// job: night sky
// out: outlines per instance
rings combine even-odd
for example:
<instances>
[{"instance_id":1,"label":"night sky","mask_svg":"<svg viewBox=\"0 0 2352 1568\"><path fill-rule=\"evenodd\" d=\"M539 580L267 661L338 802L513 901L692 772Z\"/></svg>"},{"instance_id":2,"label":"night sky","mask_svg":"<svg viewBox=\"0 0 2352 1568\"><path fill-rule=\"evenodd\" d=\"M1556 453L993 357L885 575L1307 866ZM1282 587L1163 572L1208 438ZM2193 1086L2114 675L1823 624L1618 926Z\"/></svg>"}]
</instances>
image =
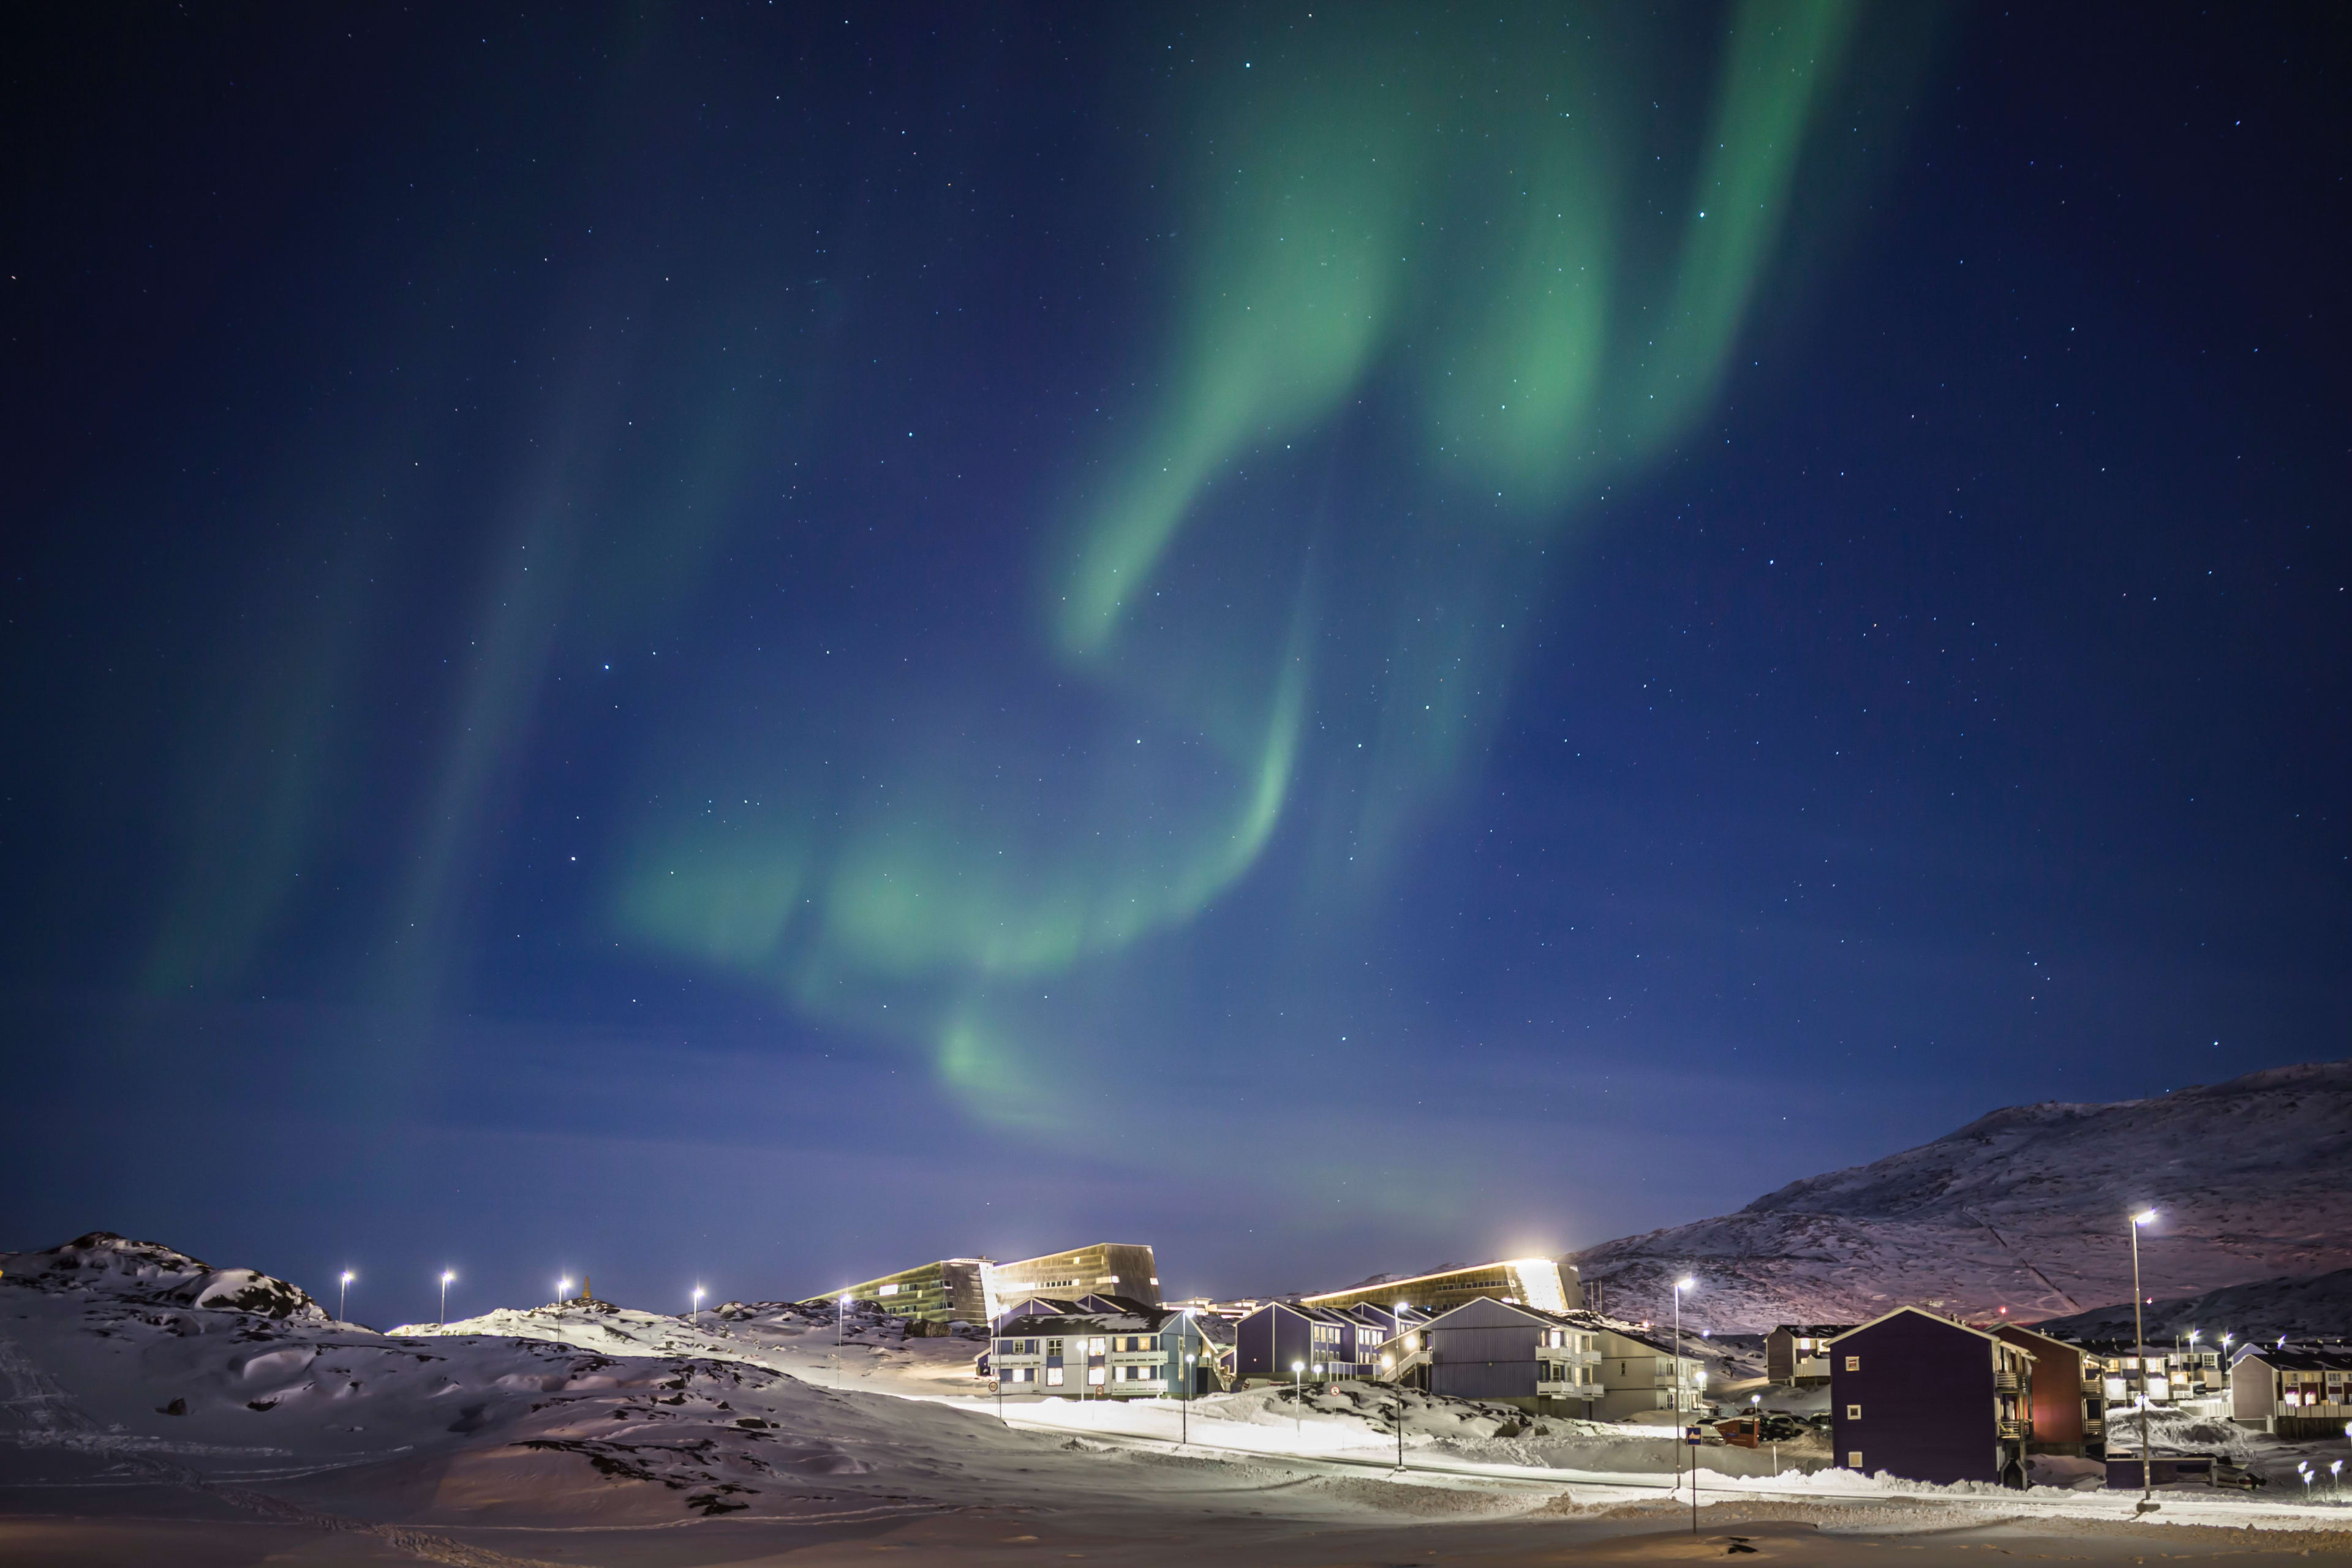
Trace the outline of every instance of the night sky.
<instances>
[{"instance_id":1,"label":"night sky","mask_svg":"<svg viewBox=\"0 0 2352 1568\"><path fill-rule=\"evenodd\" d=\"M686 8L27 8L6 24L3 836L6 1247L106 1227L324 1287L351 1266L362 1320L426 1317L444 1266L454 1313L548 1300L562 1271L635 1306L802 1295L937 1257L1149 1240L1171 1294L1333 1288L1373 1272L1567 1248L1729 1209L1792 1178L1893 1152L2009 1102L2124 1098L2345 1052L2352 1017L2347 83L2341 11L2098 7L835 8L719 3Z\"/></svg>"}]
</instances>

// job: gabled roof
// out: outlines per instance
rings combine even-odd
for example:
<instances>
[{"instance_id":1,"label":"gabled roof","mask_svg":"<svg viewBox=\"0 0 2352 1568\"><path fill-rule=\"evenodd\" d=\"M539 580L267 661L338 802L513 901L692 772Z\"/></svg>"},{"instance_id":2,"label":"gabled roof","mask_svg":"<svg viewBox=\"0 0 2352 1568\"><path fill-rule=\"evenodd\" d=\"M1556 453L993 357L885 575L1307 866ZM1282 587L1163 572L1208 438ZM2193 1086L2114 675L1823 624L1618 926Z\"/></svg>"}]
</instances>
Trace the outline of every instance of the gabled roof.
<instances>
[{"instance_id":1,"label":"gabled roof","mask_svg":"<svg viewBox=\"0 0 2352 1568\"><path fill-rule=\"evenodd\" d=\"M2081 1354L2098 1354L2091 1347L2050 1334L2024 1324L2004 1322L1996 1325L1992 1331L1999 1337L2025 1336L2044 1344Z\"/></svg>"},{"instance_id":2,"label":"gabled roof","mask_svg":"<svg viewBox=\"0 0 2352 1568\"><path fill-rule=\"evenodd\" d=\"M1783 1323L1775 1326L1773 1332L1785 1332L1793 1336L1811 1338L1832 1337L1849 1331L1858 1325L1849 1324L1799 1325Z\"/></svg>"},{"instance_id":3,"label":"gabled roof","mask_svg":"<svg viewBox=\"0 0 2352 1568\"><path fill-rule=\"evenodd\" d=\"M2238 1356L2237 1361L2257 1360L2276 1370L2310 1371L2352 1371L2352 1352L2306 1349L2292 1346L2284 1348L2257 1346Z\"/></svg>"},{"instance_id":4,"label":"gabled roof","mask_svg":"<svg viewBox=\"0 0 2352 1568\"><path fill-rule=\"evenodd\" d=\"M1006 1321L995 1331L998 1338L1036 1335L1158 1334L1164 1332L1171 1321L1183 1316L1179 1311L1155 1310L1140 1313L1115 1313L1086 1312L1030 1315Z\"/></svg>"},{"instance_id":5,"label":"gabled roof","mask_svg":"<svg viewBox=\"0 0 2352 1568\"><path fill-rule=\"evenodd\" d=\"M1922 1307L1905 1304L1832 1338L1832 1344L1904 1314L1916 1315L1939 1326L1974 1336L2032 1359L2034 1352L2000 1338L1997 1334L1974 1328Z\"/></svg>"},{"instance_id":6,"label":"gabled roof","mask_svg":"<svg viewBox=\"0 0 2352 1568\"><path fill-rule=\"evenodd\" d=\"M1465 1314L1487 1314L1498 1312L1514 1316L1548 1327L1582 1327L1575 1314L1556 1312L1492 1297L1475 1298L1432 1317L1416 1326L1424 1331L1433 1331Z\"/></svg>"}]
</instances>

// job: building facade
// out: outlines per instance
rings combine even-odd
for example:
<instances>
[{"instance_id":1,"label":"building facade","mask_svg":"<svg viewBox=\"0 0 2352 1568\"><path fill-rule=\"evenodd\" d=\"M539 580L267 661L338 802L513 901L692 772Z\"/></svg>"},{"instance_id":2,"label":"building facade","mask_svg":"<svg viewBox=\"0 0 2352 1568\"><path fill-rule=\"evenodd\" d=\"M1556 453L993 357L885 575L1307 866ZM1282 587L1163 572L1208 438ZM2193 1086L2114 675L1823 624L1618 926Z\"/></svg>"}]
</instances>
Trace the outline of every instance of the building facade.
<instances>
[{"instance_id":1,"label":"building facade","mask_svg":"<svg viewBox=\"0 0 2352 1568\"><path fill-rule=\"evenodd\" d=\"M1704 1415L1710 1411L1706 1390L1706 1374L1702 1360L1687 1352L1677 1357L1672 1335L1651 1327L1588 1315L1600 1355L1598 1369L1602 1395L1591 1414L1594 1419L1619 1421L1641 1417L1661 1410Z\"/></svg>"},{"instance_id":2,"label":"building facade","mask_svg":"<svg viewBox=\"0 0 2352 1568\"><path fill-rule=\"evenodd\" d=\"M996 1301L1013 1302L1030 1297L1115 1296L1158 1306L1161 1299L1153 1250L1149 1245L1102 1243L992 1266L990 1279Z\"/></svg>"},{"instance_id":3,"label":"building facade","mask_svg":"<svg viewBox=\"0 0 2352 1568\"><path fill-rule=\"evenodd\" d=\"M843 1298L874 1303L894 1316L937 1321L961 1321L985 1325L999 1310L989 1279L990 1264L983 1258L942 1259L839 1289L823 1297L810 1298L807 1304L830 1304Z\"/></svg>"},{"instance_id":4,"label":"building facade","mask_svg":"<svg viewBox=\"0 0 2352 1568\"><path fill-rule=\"evenodd\" d=\"M1444 1396L1509 1404L1533 1413L1590 1417L1605 1396L1600 1377L1601 1334L1587 1315L1549 1311L1482 1296L1407 1329L1386 1349L1384 1375Z\"/></svg>"},{"instance_id":5,"label":"building facade","mask_svg":"<svg viewBox=\"0 0 2352 1568\"><path fill-rule=\"evenodd\" d=\"M2029 1452L2102 1458L2105 1443L2105 1420L2107 1399L2105 1360L2085 1348L2017 1324L2000 1324L1991 1331L2002 1340L2032 1354L2031 1397L2032 1434L2026 1446Z\"/></svg>"},{"instance_id":6,"label":"building facade","mask_svg":"<svg viewBox=\"0 0 2352 1568\"><path fill-rule=\"evenodd\" d=\"M808 1304L829 1304L844 1297L873 1303L892 1315L936 1321L962 1321L976 1324L992 1323L1012 1306L1034 1297L1072 1299L1101 1295L1156 1307L1160 1300L1155 1258L1150 1245L1104 1243L1003 1264L979 1258L940 1260L839 1289L808 1300Z\"/></svg>"},{"instance_id":7,"label":"building facade","mask_svg":"<svg viewBox=\"0 0 2352 1568\"><path fill-rule=\"evenodd\" d=\"M1001 1382L1005 1394L1045 1396L1115 1398L1193 1396L1220 1388L1231 1347L1220 1338L1231 1326L1179 1310L1154 1308L1140 1311L1056 1313L1008 1318L992 1342L986 1373Z\"/></svg>"},{"instance_id":8,"label":"building facade","mask_svg":"<svg viewBox=\"0 0 2352 1568\"><path fill-rule=\"evenodd\" d=\"M1303 1298L1303 1305L1337 1310L1365 1304L1391 1310L1402 1303L1433 1315L1479 1298L1512 1300L1549 1311L1571 1311L1584 1306L1580 1279L1576 1268L1544 1257L1503 1261L1392 1280Z\"/></svg>"},{"instance_id":9,"label":"building facade","mask_svg":"<svg viewBox=\"0 0 2352 1568\"><path fill-rule=\"evenodd\" d=\"M1825 1346L1829 1340L1850 1330L1856 1325L1777 1325L1766 1338L1767 1378L1773 1384L1790 1386L1815 1386L1829 1380L1830 1373Z\"/></svg>"},{"instance_id":10,"label":"building facade","mask_svg":"<svg viewBox=\"0 0 2352 1568\"><path fill-rule=\"evenodd\" d=\"M1370 1323L1348 1313L1278 1301L1266 1303L1245 1314L1234 1325L1236 1375L1243 1380L1329 1382L1378 1376L1379 1350L1389 1335L1374 1321ZM1305 1370L1294 1373L1294 1364Z\"/></svg>"},{"instance_id":11,"label":"building facade","mask_svg":"<svg viewBox=\"0 0 2352 1568\"><path fill-rule=\"evenodd\" d=\"M2281 1437L2297 1439L2342 1436L2352 1419L2352 1353L2340 1350L2305 1349L2290 1346L2252 1346L2240 1352L2233 1363L2230 1383L2231 1414L2236 1420L2263 1426Z\"/></svg>"},{"instance_id":12,"label":"building facade","mask_svg":"<svg viewBox=\"0 0 2352 1568\"><path fill-rule=\"evenodd\" d=\"M1943 1484L1969 1479L2022 1487L2026 1443L2032 1437L2032 1395L2033 1355L2026 1349L1922 1309L1904 1306L1830 1341L1833 1462L1843 1468Z\"/></svg>"}]
</instances>

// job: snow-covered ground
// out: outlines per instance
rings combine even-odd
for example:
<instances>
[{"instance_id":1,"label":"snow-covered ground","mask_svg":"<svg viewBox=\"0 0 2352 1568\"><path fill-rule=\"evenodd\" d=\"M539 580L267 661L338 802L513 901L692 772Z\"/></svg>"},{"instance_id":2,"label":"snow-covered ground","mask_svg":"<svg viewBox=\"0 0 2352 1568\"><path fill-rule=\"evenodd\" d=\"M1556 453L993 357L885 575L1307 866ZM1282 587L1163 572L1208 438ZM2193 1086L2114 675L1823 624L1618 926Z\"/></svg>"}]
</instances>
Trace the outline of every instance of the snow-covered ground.
<instances>
[{"instance_id":1,"label":"snow-covered ground","mask_svg":"<svg viewBox=\"0 0 2352 1568\"><path fill-rule=\"evenodd\" d=\"M1134 1561L1197 1561L1181 1542L1219 1541L1242 1561L1278 1561L1355 1531L1391 1543L1413 1531L1481 1530L1487 1543L1664 1528L1691 1494L1668 1495L1684 1451L1654 1430L1524 1416L1510 1408L1406 1394L1402 1403L1408 1470L1396 1469L1398 1394L1377 1384L1340 1384L1299 1400L1277 1386L1181 1404L1043 1400L996 1405L971 1377L972 1340L908 1338L902 1324L771 1304L673 1317L594 1303L530 1309L384 1334L332 1321L297 1288L141 1244L95 1237L47 1253L0 1256L0 1561L163 1562L209 1531L358 1542L349 1550L493 1565L531 1561L709 1561L693 1531L723 1530L763 1552L880 1538L939 1551L1119 1541ZM1905 1530L2125 1530L2133 1500L2121 1494L1931 1488L1832 1470L1792 1444L1780 1454L1706 1446L1699 1495L1707 1520L1754 1519L1864 1535ZM2274 1488L2260 1500L2203 1490L2168 1493L2161 1520L2305 1531L2276 1539L2352 1547L2352 1537L2311 1533L2352 1512L2299 1506ZM2281 1457L2232 1427L2229 1438L2267 1468Z\"/></svg>"}]
</instances>

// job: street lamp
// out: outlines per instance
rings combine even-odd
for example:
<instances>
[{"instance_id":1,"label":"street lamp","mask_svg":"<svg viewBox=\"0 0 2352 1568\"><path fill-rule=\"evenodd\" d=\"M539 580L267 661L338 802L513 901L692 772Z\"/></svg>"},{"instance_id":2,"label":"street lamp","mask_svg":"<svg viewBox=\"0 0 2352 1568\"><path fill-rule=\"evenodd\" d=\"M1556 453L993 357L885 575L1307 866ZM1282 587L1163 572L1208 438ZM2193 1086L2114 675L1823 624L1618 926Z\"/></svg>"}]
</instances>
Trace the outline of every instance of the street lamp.
<instances>
[{"instance_id":1,"label":"street lamp","mask_svg":"<svg viewBox=\"0 0 2352 1568\"><path fill-rule=\"evenodd\" d=\"M848 1295L845 1294L839 1298L837 1304L836 1336L836 1343L837 1347L845 1342L845 1309L851 1299Z\"/></svg>"},{"instance_id":2,"label":"street lamp","mask_svg":"<svg viewBox=\"0 0 2352 1568\"><path fill-rule=\"evenodd\" d=\"M1295 1427L1299 1434L1303 1435L1303 1377L1305 1363L1294 1360L1293 1366L1295 1384Z\"/></svg>"},{"instance_id":3,"label":"street lamp","mask_svg":"<svg viewBox=\"0 0 2352 1568\"><path fill-rule=\"evenodd\" d=\"M2158 1216L2152 1208L2132 1215L2130 1231L2134 1285L2136 1360L2139 1375L2140 1462L2143 1482L2142 1511L2152 1505L2152 1463L2149 1446L2147 1358L2144 1331L2142 1292L2138 1250L2138 1235L2141 1226L2153 1223Z\"/></svg>"},{"instance_id":4,"label":"street lamp","mask_svg":"<svg viewBox=\"0 0 2352 1568\"><path fill-rule=\"evenodd\" d=\"M1674 1312L1674 1358L1672 1367L1672 1396L1675 1427L1675 1439L1677 1462L1677 1488L1679 1483L1684 1447L1681 1413L1682 1400L1682 1342L1680 1324L1680 1304L1684 1293L1696 1288L1695 1277L1686 1276L1675 1282L1673 1292ZM1694 1453L1692 1458L1694 1489L1694 1534L1696 1529L1696 1457Z\"/></svg>"},{"instance_id":5,"label":"street lamp","mask_svg":"<svg viewBox=\"0 0 2352 1568\"><path fill-rule=\"evenodd\" d=\"M440 1304L438 1323L446 1327L446 1307L447 1288L456 1277L453 1270L445 1269L440 1278Z\"/></svg>"},{"instance_id":6,"label":"street lamp","mask_svg":"<svg viewBox=\"0 0 2352 1568\"><path fill-rule=\"evenodd\" d=\"M2341 1493L2340 1475L2344 1461L2340 1458L2331 1462L2329 1468L2332 1479L2332 1487L2335 1494L2340 1500Z\"/></svg>"},{"instance_id":7,"label":"street lamp","mask_svg":"<svg viewBox=\"0 0 2352 1568\"><path fill-rule=\"evenodd\" d=\"M1193 1370L1198 1355L1189 1349L1190 1337L1194 1329L1193 1309L1187 1307L1182 1310L1180 1324L1180 1350L1182 1361L1184 1383L1180 1404L1180 1447L1189 1442L1189 1405L1194 1394L1196 1379Z\"/></svg>"},{"instance_id":8,"label":"street lamp","mask_svg":"<svg viewBox=\"0 0 2352 1568\"><path fill-rule=\"evenodd\" d=\"M340 1276L339 1302L337 1317L339 1321L347 1321L345 1317L345 1309L347 1302L348 1287L355 1278L354 1270L345 1268Z\"/></svg>"},{"instance_id":9,"label":"street lamp","mask_svg":"<svg viewBox=\"0 0 2352 1568\"><path fill-rule=\"evenodd\" d=\"M698 1312L700 1300L707 1292L704 1287L698 1285L692 1288L690 1294L690 1317Z\"/></svg>"}]
</instances>

